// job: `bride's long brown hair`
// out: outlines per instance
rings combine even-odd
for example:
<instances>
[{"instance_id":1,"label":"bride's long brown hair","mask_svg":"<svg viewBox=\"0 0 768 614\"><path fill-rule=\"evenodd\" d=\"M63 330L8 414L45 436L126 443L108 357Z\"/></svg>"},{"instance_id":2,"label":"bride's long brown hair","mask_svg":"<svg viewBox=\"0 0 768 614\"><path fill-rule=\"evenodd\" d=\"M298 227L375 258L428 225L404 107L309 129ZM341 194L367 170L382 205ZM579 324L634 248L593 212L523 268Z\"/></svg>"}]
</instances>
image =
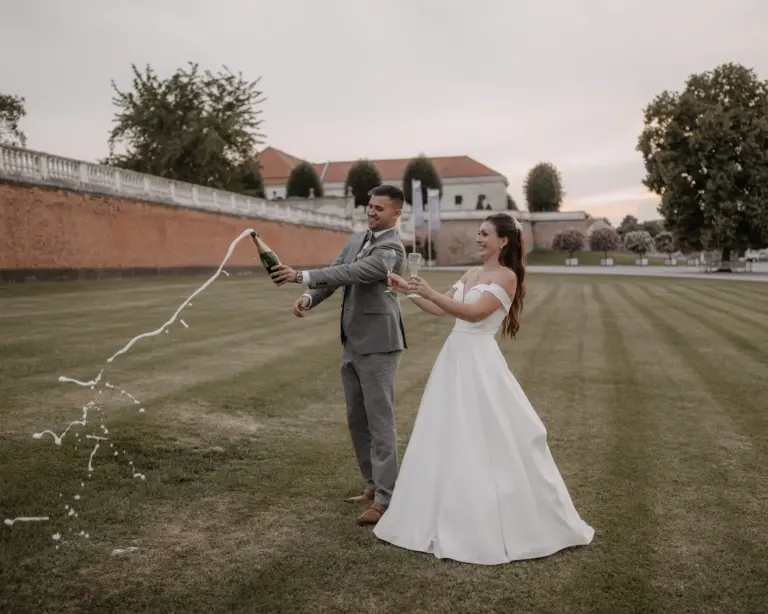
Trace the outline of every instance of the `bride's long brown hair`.
<instances>
[{"instance_id":1,"label":"bride's long brown hair","mask_svg":"<svg viewBox=\"0 0 768 614\"><path fill-rule=\"evenodd\" d=\"M520 327L520 315L522 311L526 292L525 285L525 245L522 231L518 230L515 224L515 220L511 215L504 213L497 213L486 218L494 227L499 238L507 238L508 242L501 250L499 254L499 263L513 271L518 279L511 307L503 322L502 331L502 338L509 337L514 339Z\"/></svg>"}]
</instances>

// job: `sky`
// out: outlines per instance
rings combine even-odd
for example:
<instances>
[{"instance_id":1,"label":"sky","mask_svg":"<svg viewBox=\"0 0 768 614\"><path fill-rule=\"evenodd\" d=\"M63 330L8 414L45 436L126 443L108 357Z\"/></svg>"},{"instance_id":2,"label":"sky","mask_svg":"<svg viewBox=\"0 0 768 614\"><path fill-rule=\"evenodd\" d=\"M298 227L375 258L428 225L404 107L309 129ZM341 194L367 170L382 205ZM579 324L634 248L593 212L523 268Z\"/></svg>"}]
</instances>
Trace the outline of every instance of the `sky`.
<instances>
[{"instance_id":1,"label":"sky","mask_svg":"<svg viewBox=\"0 0 768 614\"><path fill-rule=\"evenodd\" d=\"M768 79L768 3L764 0L508 0L319 0L135 0L119 3L102 0L8 0L3 8L0 29L0 93L25 96L27 115L21 123L31 149L94 162L108 153L107 139L114 115L111 81L124 90L131 86L131 64L152 66L162 77L191 61L215 71L224 65L259 83L267 99L262 105L265 143L312 162L369 158L407 158L417 155L468 155L508 177L510 195L524 208L523 181L526 171L540 161L550 161L560 169L566 193L561 210L581 210L616 223L628 213L642 220L657 218L658 198L643 187L643 160L635 148L642 125L644 107L663 90L681 90L690 74L710 70L725 62L739 62Z\"/></svg>"}]
</instances>

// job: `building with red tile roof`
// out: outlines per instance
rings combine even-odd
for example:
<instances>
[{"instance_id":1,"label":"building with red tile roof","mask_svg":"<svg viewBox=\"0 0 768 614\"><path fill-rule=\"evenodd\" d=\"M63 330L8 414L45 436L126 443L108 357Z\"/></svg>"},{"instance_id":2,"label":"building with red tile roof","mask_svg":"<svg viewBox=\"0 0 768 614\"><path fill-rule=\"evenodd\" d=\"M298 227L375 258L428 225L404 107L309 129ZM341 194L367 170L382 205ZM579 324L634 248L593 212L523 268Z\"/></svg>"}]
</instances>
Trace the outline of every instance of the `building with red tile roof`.
<instances>
[{"instance_id":1,"label":"building with red tile roof","mask_svg":"<svg viewBox=\"0 0 768 614\"><path fill-rule=\"evenodd\" d=\"M432 161L443 182L442 210L474 210L480 206L484 209L506 209L506 199L507 179L500 173L466 155L432 157ZM257 160L261 163L267 199L285 198L285 185L292 169L303 160L270 146L257 155ZM323 184L325 196L343 196L347 174L354 161L330 161L321 163L312 163ZM384 182L402 187L402 179L409 159L370 160L377 168Z\"/></svg>"}]
</instances>

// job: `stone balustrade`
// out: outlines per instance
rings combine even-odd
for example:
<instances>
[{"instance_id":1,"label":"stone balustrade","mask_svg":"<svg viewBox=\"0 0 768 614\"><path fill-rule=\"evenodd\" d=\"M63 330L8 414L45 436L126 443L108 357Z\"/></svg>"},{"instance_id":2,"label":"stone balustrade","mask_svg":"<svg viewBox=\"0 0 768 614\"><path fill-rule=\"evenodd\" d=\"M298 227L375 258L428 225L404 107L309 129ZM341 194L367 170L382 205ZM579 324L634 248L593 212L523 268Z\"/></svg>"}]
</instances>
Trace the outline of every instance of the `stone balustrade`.
<instances>
[{"instance_id":1,"label":"stone balustrade","mask_svg":"<svg viewBox=\"0 0 768 614\"><path fill-rule=\"evenodd\" d=\"M52 187L99 194L247 217L252 217L291 224L357 232L366 228L365 219L357 215L351 217L324 212L314 211L305 207L293 206L280 201L272 201L122 169L80 161L22 148L0 145L0 180L18 183ZM405 218L400 231L405 241L411 238L410 229Z\"/></svg>"}]
</instances>

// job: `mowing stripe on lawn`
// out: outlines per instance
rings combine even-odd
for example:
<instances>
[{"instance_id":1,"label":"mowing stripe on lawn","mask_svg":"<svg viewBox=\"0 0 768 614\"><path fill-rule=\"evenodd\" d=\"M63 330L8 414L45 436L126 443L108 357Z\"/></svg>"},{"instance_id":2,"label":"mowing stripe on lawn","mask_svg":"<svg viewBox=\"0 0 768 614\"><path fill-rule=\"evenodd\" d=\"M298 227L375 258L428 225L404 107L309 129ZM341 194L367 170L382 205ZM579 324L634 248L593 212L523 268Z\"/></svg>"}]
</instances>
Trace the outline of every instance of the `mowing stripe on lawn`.
<instances>
[{"instance_id":1,"label":"mowing stripe on lawn","mask_svg":"<svg viewBox=\"0 0 768 614\"><path fill-rule=\"evenodd\" d=\"M674 353L688 365L692 370L701 376L703 385L722 406L729 408L729 413L735 424L739 425L740 431L751 438L755 446L759 447L764 453L768 452L768 441L765 436L768 425L768 417L765 413L765 396L768 386L764 378L746 380L752 385L745 387L734 387L731 382L731 377L736 381L744 381L744 374L742 370L734 368L732 361L723 360L723 348L716 338L702 345L718 350L716 363L710 354L702 352L690 342L689 336L698 325L698 320L695 315L678 309L670 311L674 324L646 305L643 300L632 295L628 288L618 288L621 295L645 318L671 340ZM759 363L752 362L753 371L761 371ZM711 328L705 328L710 333L717 332ZM732 357L738 359L738 353Z\"/></svg>"},{"instance_id":2,"label":"mowing stripe on lawn","mask_svg":"<svg viewBox=\"0 0 768 614\"><path fill-rule=\"evenodd\" d=\"M646 334L651 340L659 392L674 386L678 391L674 397L660 395L654 406L663 409L655 413L668 451L663 457L669 466L658 468L659 475L666 476L661 494L663 503L658 512L662 522L661 535L669 538L662 541L658 557L661 568L656 582L665 588L664 603L677 606L677 611L758 611L745 606L756 607L768 585L768 531L761 519L761 512L768 503L768 492L759 452L751 444L747 434L739 432L731 407L722 394L711 395L711 377L695 363L684 360L682 366L670 365L664 355L684 350L679 338L686 336L643 305L643 318L650 329ZM727 382L734 388L749 382L742 374L737 383ZM627 288L627 301L639 303L643 298L633 296Z\"/></svg>"},{"instance_id":3,"label":"mowing stripe on lawn","mask_svg":"<svg viewBox=\"0 0 768 614\"><path fill-rule=\"evenodd\" d=\"M668 291L666 295L691 307L704 306L708 310L725 316L729 320L735 321L754 329L759 329L763 332L768 332L768 311L763 318L760 314L756 314L750 309L735 303L725 298L716 296L710 293L704 294L697 294L689 288L685 289L678 286L663 285L663 289ZM640 287L649 288L656 287L639 283Z\"/></svg>"},{"instance_id":4,"label":"mowing stripe on lawn","mask_svg":"<svg viewBox=\"0 0 768 614\"><path fill-rule=\"evenodd\" d=\"M630 348L638 331L633 327L634 313L616 300L614 287L595 284L591 287L603 330L600 336L605 364L605 379L611 387L609 401L611 440L606 453L604 483L610 491L600 498L603 505L594 521L601 529L594 546L602 556L592 558L580 571L580 582L591 585L591 590L579 595L576 604L587 611L597 612L608 595L614 603L610 611L618 611L629 606L634 611L654 611L658 606L658 595L649 578L654 554L652 545L657 537L657 527L654 514L656 478L653 472L654 461L651 446L657 431L646 402L642 369Z\"/></svg>"},{"instance_id":5,"label":"mowing stripe on lawn","mask_svg":"<svg viewBox=\"0 0 768 614\"><path fill-rule=\"evenodd\" d=\"M743 299L712 281L705 283L677 283L672 286L673 290L684 294L693 300L712 299L718 300L723 304L751 315L755 316L758 321L764 321L768 316L768 292L764 292L762 296L750 299Z\"/></svg>"},{"instance_id":6,"label":"mowing stripe on lawn","mask_svg":"<svg viewBox=\"0 0 768 614\"><path fill-rule=\"evenodd\" d=\"M657 287L652 288L647 285L638 284L633 287L646 294L653 303L661 304L669 307L671 311L686 314L690 320L725 339L741 353L749 355L758 366L760 372L764 372L763 367L768 366L768 345L762 342L761 336L757 335L757 341L753 341L755 337L755 329L761 329L750 322L746 322L746 329L741 334L722 325L717 318L710 315L711 310L717 312L712 305L704 303L697 305L692 305L686 301L668 292L658 291ZM745 323L737 318L731 318L732 322L737 321L743 329ZM726 311L725 316L730 315Z\"/></svg>"},{"instance_id":7,"label":"mowing stripe on lawn","mask_svg":"<svg viewBox=\"0 0 768 614\"><path fill-rule=\"evenodd\" d=\"M664 337L661 331L645 319L649 364L654 366L652 379L658 384L649 394L655 411L655 418L659 423L661 452L658 456L665 461L657 472L665 478L660 488L658 513L663 537L657 563L659 569L656 582L665 591L664 602L679 610L738 611L739 582L734 581L735 577L743 579L746 573L735 568L722 574L722 565L740 565L740 543L755 527L760 507L755 505L755 495L765 497L766 491L758 472L759 456L747 437L736 432L726 409L708 393L700 375L684 363L670 364L674 341ZM765 569L764 563L758 563L757 569ZM710 468L705 474L700 467Z\"/></svg>"}]
</instances>

